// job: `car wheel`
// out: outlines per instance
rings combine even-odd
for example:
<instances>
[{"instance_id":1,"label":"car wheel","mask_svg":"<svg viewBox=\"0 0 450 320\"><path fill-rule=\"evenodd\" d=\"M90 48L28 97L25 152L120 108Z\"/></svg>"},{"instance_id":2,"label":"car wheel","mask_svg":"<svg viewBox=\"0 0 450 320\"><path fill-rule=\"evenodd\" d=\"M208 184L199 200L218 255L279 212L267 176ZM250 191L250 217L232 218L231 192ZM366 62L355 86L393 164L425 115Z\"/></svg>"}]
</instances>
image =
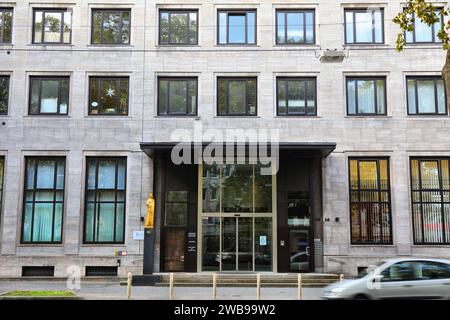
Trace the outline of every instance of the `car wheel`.
<instances>
[{"instance_id":1,"label":"car wheel","mask_svg":"<svg viewBox=\"0 0 450 320\"><path fill-rule=\"evenodd\" d=\"M356 295L354 299L357 300L369 300L369 297L363 294L359 294L357 295Z\"/></svg>"}]
</instances>

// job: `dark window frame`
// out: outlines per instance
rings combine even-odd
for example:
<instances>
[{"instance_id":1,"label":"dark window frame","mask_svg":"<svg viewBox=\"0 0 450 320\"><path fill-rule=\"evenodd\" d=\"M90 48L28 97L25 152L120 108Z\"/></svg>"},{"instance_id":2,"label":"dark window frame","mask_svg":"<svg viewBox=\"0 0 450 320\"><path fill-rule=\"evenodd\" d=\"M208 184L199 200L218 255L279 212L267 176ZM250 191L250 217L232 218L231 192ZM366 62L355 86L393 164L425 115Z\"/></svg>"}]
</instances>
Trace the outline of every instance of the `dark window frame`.
<instances>
[{"instance_id":1,"label":"dark window frame","mask_svg":"<svg viewBox=\"0 0 450 320\"><path fill-rule=\"evenodd\" d=\"M348 188L349 196L350 228L350 237L351 245L380 245L378 246L393 245L393 223L391 186L390 157L348 157L348 182L349 186ZM389 241L383 241L384 237L382 223L380 223L380 237L381 241L374 241L368 242L358 241L354 241L352 234L353 229L352 208L352 204L357 203L360 208L361 203L365 203L378 204L380 207L379 219L382 220L381 208L381 204L386 202L381 201L381 192L386 192L388 196L389 223ZM378 189L361 189L360 184L360 161L377 162L377 179ZM351 176L351 161L356 159L358 168L358 189L352 189ZM386 161L387 165L387 189L381 189L380 166L380 161ZM378 196L378 201L368 202L361 202L361 192L377 192ZM358 202L352 201L352 192L358 192ZM368 228L368 232L367 233L369 237L373 237L373 234L369 234L374 231ZM360 223L360 234L361 236L363 227L361 221ZM361 211L359 208L359 212L361 216ZM366 221L367 225L368 221Z\"/></svg>"},{"instance_id":2,"label":"dark window frame","mask_svg":"<svg viewBox=\"0 0 450 320\"><path fill-rule=\"evenodd\" d=\"M62 9L56 8L33 8L32 29L32 44L39 45L68 45L72 44L72 20L71 18L70 31L70 37L69 42L64 42L64 13L69 12L73 16L72 10L67 8ZM56 42L49 42L45 41L45 13L61 13L61 18L60 41ZM43 14L42 28L41 33L41 37L42 41L37 43L35 37L36 15L37 12L42 12Z\"/></svg>"},{"instance_id":3,"label":"dark window frame","mask_svg":"<svg viewBox=\"0 0 450 320\"><path fill-rule=\"evenodd\" d=\"M1 155L0 156L0 199L0 218L3 212L4 195L3 193L4 189L5 173L5 156ZM1 227L1 222L0 224Z\"/></svg>"},{"instance_id":4,"label":"dark window frame","mask_svg":"<svg viewBox=\"0 0 450 320\"><path fill-rule=\"evenodd\" d=\"M217 9L217 46L256 46L258 42L257 33L257 9ZM229 18L230 14L238 16L241 15L245 15L245 42L241 43L230 43L229 38L230 33L229 30ZM248 31L249 29L247 13L255 13L255 22L254 31L255 39L254 43L248 43ZM220 13L226 13L227 17L227 24L226 28L227 32L226 39L226 43L220 43L220 26L221 28L220 19Z\"/></svg>"},{"instance_id":5,"label":"dark window frame","mask_svg":"<svg viewBox=\"0 0 450 320\"><path fill-rule=\"evenodd\" d=\"M127 187L128 159L126 156L110 157L105 157L87 156L86 161L85 171L84 202L83 227L83 244L94 245L106 245L125 244L126 237L127 203ZM99 196L98 195L100 191L109 191L114 191L115 195L114 206L114 241L87 241L86 237L87 223L88 203L92 203L95 204L94 209L94 222L98 206L103 203L112 203L112 201L103 201L97 200ZM98 189L99 173L99 162L103 160L115 160L115 189ZM124 196L123 201L117 201L119 188L117 188L118 180L118 169L120 160L125 160L124 185L124 190L123 188ZM122 241L117 241L117 204L123 204L124 208L122 226L122 233L123 237ZM89 169L89 160L95 160L96 171L95 184L95 189L88 189ZM88 195L89 190L96 192L94 201L89 202ZM95 228L95 221L92 227ZM93 233L93 240L95 237Z\"/></svg>"},{"instance_id":6,"label":"dark window frame","mask_svg":"<svg viewBox=\"0 0 450 320\"><path fill-rule=\"evenodd\" d=\"M436 33L435 24L432 25L428 27L432 28L431 29L432 39L431 41L417 41L416 38L416 29L414 24L413 29L412 33L411 31L413 41L412 42L408 42L406 36L408 32L405 32L404 34L406 45L411 45L432 44L442 44L442 41L438 38ZM444 19L443 15L441 11L443 8L438 7L436 11L439 11L440 16L440 20L442 28L444 28L445 22L444 24ZM415 13L413 13L413 19L417 19L415 17Z\"/></svg>"},{"instance_id":7,"label":"dark window frame","mask_svg":"<svg viewBox=\"0 0 450 320\"><path fill-rule=\"evenodd\" d=\"M368 12L368 8L345 8L344 11L344 39L345 45L353 46L364 45L381 45L385 44L385 25L384 21L385 15L384 8L380 8L381 16L381 42L376 42L375 18L375 10L370 12L372 12L372 36L373 42L357 42L356 38L357 31L355 21L355 14L359 12L359 13L363 12L364 13ZM351 12L353 15L353 22L352 26L353 30L354 42L348 42L347 35L347 12Z\"/></svg>"},{"instance_id":8,"label":"dark window frame","mask_svg":"<svg viewBox=\"0 0 450 320\"><path fill-rule=\"evenodd\" d=\"M88 91L89 89L88 100L88 116L110 116L114 117L127 116L129 115L130 101L130 88L131 82L130 84L131 78L128 76L89 76L89 86ZM120 94L122 87L122 80L128 80L127 97L127 112L123 114L118 112L110 113L91 113L91 105L92 101L91 100L92 80L94 79L99 80L99 85L97 89L98 96L100 97L101 85L102 81L108 81L115 80L119 81L118 91L119 93L116 99L118 103L115 108L118 109L120 101Z\"/></svg>"},{"instance_id":9,"label":"dark window frame","mask_svg":"<svg viewBox=\"0 0 450 320\"><path fill-rule=\"evenodd\" d=\"M317 85L317 77L276 77L276 106L277 116L317 116L317 92L318 94ZM289 113L288 94L288 81L293 81L304 82L305 90L305 113L299 113L297 112L293 113ZM308 107L307 102L307 97L306 90L307 82L313 80L314 82L314 99L315 103L314 108L314 113L308 113L307 111ZM279 96L278 98L279 81L284 81L285 90L286 98L286 113L280 113L279 110Z\"/></svg>"},{"instance_id":10,"label":"dark window frame","mask_svg":"<svg viewBox=\"0 0 450 320\"><path fill-rule=\"evenodd\" d=\"M360 76L362 77L354 76L348 76L345 78L346 90L346 115L350 117L369 117L386 116L388 107L387 102L387 76ZM384 101L384 112L382 113L374 112L376 113L359 113L358 92L358 81L374 81L374 99L375 111L378 107L378 91L377 80L383 80L384 84L384 95L383 93ZM353 114L349 112L349 81L353 81L352 80L356 81L355 88L355 113Z\"/></svg>"},{"instance_id":11,"label":"dark window frame","mask_svg":"<svg viewBox=\"0 0 450 320\"><path fill-rule=\"evenodd\" d=\"M25 156L25 172L24 176L22 208L21 231L20 243L28 245L40 245L38 244L57 245L63 243L64 228L66 188L67 160L65 156ZM34 223L34 218L35 214L34 209L36 203L40 203L40 201L36 201L36 192L39 190L45 190L54 192L52 204L53 202L52 232L52 239L54 239L55 208L56 204L61 204L62 208L61 217L61 228L60 241L33 241ZM37 162L46 160L51 161L55 161L54 184L54 189L48 189L36 188L37 178ZM33 200L30 201L33 205L31 226L30 241L25 241L24 238L25 216L26 210L26 204L30 202L26 198L26 192L33 191ZM57 188L57 173L58 161L64 161L64 172L63 189L58 189ZM34 168L33 189L27 189L28 175L28 164L30 160L36 161L36 165ZM63 193L61 202L56 200L56 193L59 190ZM47 201L42 201L42 203L50 203Z\"/></svg>"},{"instance_id":12,"label":"dark window frame","mask_svg":"<svg viewBox=\"0 0 450 320\"><path fill-rule=\"evenodd\" d=\"M29 87L29 94L28 101L29 99L28 108L28 115L37 116L68 116L69 112L70 102L70 76L30 76ZM59 84L58 91L57 112L47 113L46 112L42 113L40 110L42 97L42 86L43 80L58 80ZM68 104L66 113L60 113L60 103L62 95L61 90L61 81L65 80L69 80L68 93ZM39 112L37 113L32 113L32 91L33 87L32 85L33 81L39 81Z\"/></svg>"},{"instance_id":13,"label":"dark window frame","mask_svg":"<svg viewBox=\"0 0 450 320\"><path fill-rule=\"evenodd\" d=\"M119 8L93 8L91 11L91 37L90 41L91 45L98 46L127 46L131 45L132 17L132 12L131 8L117 9ZM129 22L128 40L126 43L120 42L116 42L112 43L104 42L103 32L104 32L103 24L104 20L104 13L117 13L119 12L121 13L120 28L120 38L123 39L123 13L128 12L130 17ZM96 12L102 12L102 18L100 28L100 42L94 42L94 17Z\"/></svg>"},{"instance_id":14,"label":"dark window frame","mask_svg":"<svg viewBox=\"0 0 450 320\"><path fill-rule=\"evenodd\" d=\"M445 80L439 76L406 76L406 90L407 108L407 112L408 116L448 116L449 113L448 108L448 100L447 93L445 89ZM423 112L419 112L419 107L418 98L419 100L418 91L418 86L417 82L421 80L425 80L425 81L429 80L434 82L434 88L435 108L435 113ZM444 84L445 102L445 113L439 113L438 92L438 86L437 81L442 80ZM415 100L416 113L410 113L410 107L409 88L408 81L414 80Z\"/></svg>"},{"instance_id":15,"label":"dark window frame","mask_svg":"<svg viewBox=\"0 0 450 320\"><path fill-rule=\"evenodd\" d=\"M12 44L13 31L14 15L14 8L8 7L0 7L0 15L3 15L2 24L1 26L0 24L0 45L5 45ZM8 42L4 41L4 36L5 24L4 13L6 12L10 12L11 14L11 27L10 25L11 33L11 41Z\"/></svg>"},{"instance_id":16,"label":"dark window frame","mask_svg":"<svg viewBox=\"0 0 450 320\"><path fill-rule=\"evenodd\" d=\"M159 9L158 22L159 22L158 31L158 44L162 46L195 46L199 44L199 9ZM171 13L179 13L188 14L188 27L187 29L188 35L188 42L190 38L191 33L190 31L191 21L189 17L189 14L195 13L197 18L196 33L196 39L195 43L175 43L171 43ZM168 37L168 43L162 43L161 38L161 16L164 12L169 14L168 26L169 30Z\"/></svg>"},{"instance_id":17,"label":"dark window frame","mask_svg":"<svg viewBox=\"0 0 450 320\"><path fill-rule=\"evenodd\" d=\"M275 10L275 41L276 45L285 46L283 45L289 46L293 46L306 45L311 46L316 44L316 9L284 9L280 8ZM310 13L313 12L313 41L310 43L306 41L306 29L307 31L306 22L306 14L303 19L304 25L303 32L304 30L304 42L288 43L287 40L287 30L288 26L287 19L287 13ZM284 14L285 18L285 23L284 32L286 38L284 42L278 42L278 14L280 13Z\"/></svg>"},{"instance_id":18,"label":"dark window frame","mask_svg":"<svg viewBox=\"0 0 450 320\"><path fill-rule=\"evenodd\" d=\"M163 117L194 117L198 116L198 77L169 77L163 76L157 78L157 115ZM186 112L182 113L169 113L170 103L170 84L172 81L185 82L186 84L186 101L185 110ZM195 81L196 85L196 104L195 113L190 114L186 111L188 111L189 100L188 97L189 90L188 83L190 81ZM160 102L160 94L159 96L160 88L160 80L164 80L168 81L167 98L167 113L161 113Z\"/></svg>"},{"instance_id":19,"label":"dark window frame","mask_svg":"<svg viewBox=\"0 0 450 320\"><path fill-rule=\"evenodd\" d=\"M4 116L8 115L9 109L10 98L11 84L11 76L9 75L1 75L0 73L0 79L5 79L6 81L7 88L6 105L6 111L4 112L0 112L0 116Z\"/></svg>"},{"instance_id":20,"label":"dark window frame","mask_svg":"<svg viewBox=\"0 0 450 320\"><path fill-rule=\"evenodd\" d=\"M225 77L217 77L217 82L216 86L217 88L217 92L216 102L217 106L216 110L217 112L217 116L222 117L257 117L258 113L258 77L229 77L223 76ZM230 113L229 95L229 91L230 81L238 81L245 82L245 102L246 100L245 109L245 113ZM219 108L220 110L219 99L219 84L220 80L226 80L227 84L227 90L226 94L227 98L226 102L227 112L226 114L221 114ZM255 80L255 114L249 114L248 97L248 80Z\"/></svg>"},{"instance_id":21,"label":"dark window frame","mask_svg":"<svg viewBox=\"0 0 450 320\"><path fill-rule=\"evenodd\" d=\"M418 246L443 245L450 245L450 238L446 242L444 204L450 205L450 202L444 202L444 192L450 192L450 190L445 190L443 186L442 161L445 160L449 161L449 172L450 170L450 157L410 157L409 166L410 164L410 179L411 213L413 237L413 244ZM423 204L440 204L441 206L442 235L443 242L425 242L425 236L423 221ZM439 189L422 189L422 173L420 167L421 161L430 162L438 162L438 169ZM414 205L416 204L420 205L421 227L422 241L418 241L416 238L416 234L414 216ZM441 202L427 202L423 201L423 192L439 192L441 198ZM419 179L419 189L414 189L412 165L413 161L418 161ZM414 192L420 193L420 201L415 203L414 199Z\"/></svg>"}]
</instances>

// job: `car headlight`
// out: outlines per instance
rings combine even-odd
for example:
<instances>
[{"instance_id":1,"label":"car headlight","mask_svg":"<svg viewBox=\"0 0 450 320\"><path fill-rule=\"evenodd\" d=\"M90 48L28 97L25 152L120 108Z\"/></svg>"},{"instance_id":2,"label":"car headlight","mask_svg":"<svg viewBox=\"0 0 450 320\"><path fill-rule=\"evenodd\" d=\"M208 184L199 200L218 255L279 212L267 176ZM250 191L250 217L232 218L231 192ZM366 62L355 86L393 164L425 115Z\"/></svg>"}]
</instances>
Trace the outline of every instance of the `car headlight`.
<instances>
[{"instance_id":1,"label":"car headlight","mask_svg":"<svg viewBox=\"0 0 450 320\"><path fill-rule=\"evenodd\" d=\"M340 293L344 291L346 289L343 287L336 287L338 288L334 288L330 291L333 293Z\"/></svg>"}]
</instances>

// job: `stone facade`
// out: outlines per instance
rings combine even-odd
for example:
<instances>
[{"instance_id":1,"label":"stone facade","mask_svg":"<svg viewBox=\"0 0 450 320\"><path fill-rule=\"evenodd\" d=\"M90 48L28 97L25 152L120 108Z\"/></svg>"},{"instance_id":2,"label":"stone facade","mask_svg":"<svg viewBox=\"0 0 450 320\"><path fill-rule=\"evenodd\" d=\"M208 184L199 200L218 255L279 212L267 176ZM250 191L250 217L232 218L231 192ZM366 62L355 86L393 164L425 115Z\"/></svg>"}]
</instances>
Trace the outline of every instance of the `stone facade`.
<instances>
[{"instance_id":1,"label":"stone facade","mask_svg":"<svg viewBox=\"0 0 450 320\"><path fill-rule=\"evenodd\" d=\"M450 257L450 246L415 246L412 239L409 156L450 156L450 121L448 116L428 117L411 117L407 115L405 79L406 75L439 75L445 62L445 53L439 45L408 46L401 54L394 50L397 28L391 21L401 7L402 0L392 0L388 3L369 0L332 0L272 1L268 0L228 1L143 0L106 2L98 0L45 2L18 0L13 2L1 1L0 7L14 7L13 44L0 46L0 74L11 75L9 114L0 118L0 155L5 157L4 203L1 214L0 235L0 277L20 276L23 265L55 265L55 276L65 276L67 266L114 265L121 259L119 274L140 273L142 265L143 242L132 239L133 230L142 230L141 217L145 215L145 202L153 184L152 161L140 149L139 142L170 141L171 132L178 127L193 130L195 121L201 121L203 129L252 128L279 128L281 142L337 142L337 148L323 163L323 216L330 221L324 223L324 271L355 275L358 266L365 266L382 258L402 256ZM390 156L393 229L393 246L356 246L350 244L348 177L348 156ZM67 157L66 189L62 245L20 245L24 168L24 155L62 155ZM128 156L126 226L126 244L115 246L82 244L82 236L86 156ZM374 5L385 9L385 45L348 46L347 58L338 63L321 63L316 55L321 49L342 49L344 41L343 9L349 7L365 8ZM163 75L199 76L198 118L164 118L156 116L156 78ZM216 78L222 75L249 75L258 77L258 117L217 117L216 112ZM130 75L130 100L129 115L116 117L88 116L88 78L92 75ZM279 76L317 76L317 117L277 117L275 107L275 78ZM349 75L387 76L387 115L375 117L350 117L346 115L345 78ZM29 75L43 75L71 75L69 116L28 116ZM158 46L158 8L182 8L199 9L199 45L186 47ZM316 46L275 46L275 8L310 8L316 10ZM257 45L224 47L216 44L216 8L253 8L257 10ZM31 45L32 9L40 7L73 8L72 44L55 46ZM90 44L91 8L130 8L132 13L131 44L127 46L99 46ZM115 249L126 251L129 255L122 257L114 256Z\"/></svg>"}]
</instances>

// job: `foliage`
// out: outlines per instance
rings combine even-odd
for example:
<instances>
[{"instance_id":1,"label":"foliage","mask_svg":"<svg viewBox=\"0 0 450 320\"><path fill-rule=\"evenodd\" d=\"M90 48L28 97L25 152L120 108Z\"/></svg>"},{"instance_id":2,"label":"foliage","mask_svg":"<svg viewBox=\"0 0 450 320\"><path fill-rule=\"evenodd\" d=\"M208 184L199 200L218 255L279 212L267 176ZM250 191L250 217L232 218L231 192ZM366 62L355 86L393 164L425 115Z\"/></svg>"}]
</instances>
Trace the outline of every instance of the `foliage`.
<instances>
[{"instance_id":1,"label":"foliage","mask_svg":"<svg viewBox=\"0 0 450 320\"><path fill-rule=\"evenodd\" d=\"M32 291L12 291L5 294L5 296L14 297L73 297L77 296L71 291L46 290L34 290Z\"/></svg>"}]
</instances>

